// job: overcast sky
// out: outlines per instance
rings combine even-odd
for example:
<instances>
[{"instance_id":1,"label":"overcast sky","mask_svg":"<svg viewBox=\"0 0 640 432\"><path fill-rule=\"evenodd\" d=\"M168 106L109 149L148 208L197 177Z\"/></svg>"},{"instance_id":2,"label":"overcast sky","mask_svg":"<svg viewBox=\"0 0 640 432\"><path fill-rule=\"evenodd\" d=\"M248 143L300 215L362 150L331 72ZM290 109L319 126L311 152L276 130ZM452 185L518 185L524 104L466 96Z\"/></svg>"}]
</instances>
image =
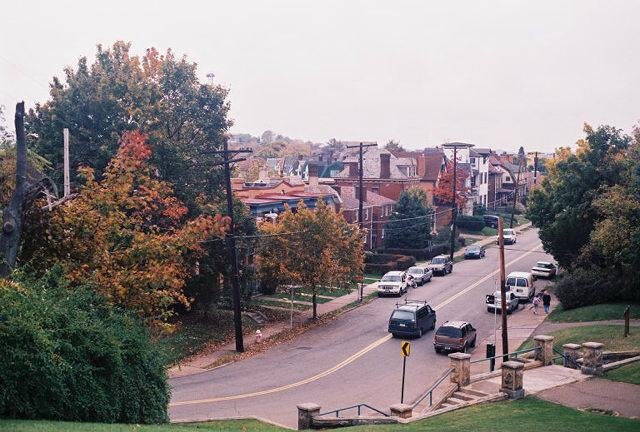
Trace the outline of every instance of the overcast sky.
<instances>
[{"instance_id":1,"label":"overcast sky","mask_svg":"<svg viewBox=\"0 0 640 432\"><path fill-rule=\"evenodd\" d=\"M267 129L289 136L323 143L329 139L386 141L393 138L409 149L434 146L446 141L465 141L484 147L552 151L555 147L573 144L582 134L582 123L614 125L627 131L640 120L640 1L390 1L187 1L3 1L0 46L0 104L6 106L11 123L16 100L24 99L29 107L48 98L48 82L83 55L93 58L97 42L107 46L119 39L132 42L133 53L142 54L147 47L170 48L197 63L203 82L207 73L214 72L216 82L230 88L231 116L235 123L232 131L258 135Z\"/></svg>"}]
</instances>

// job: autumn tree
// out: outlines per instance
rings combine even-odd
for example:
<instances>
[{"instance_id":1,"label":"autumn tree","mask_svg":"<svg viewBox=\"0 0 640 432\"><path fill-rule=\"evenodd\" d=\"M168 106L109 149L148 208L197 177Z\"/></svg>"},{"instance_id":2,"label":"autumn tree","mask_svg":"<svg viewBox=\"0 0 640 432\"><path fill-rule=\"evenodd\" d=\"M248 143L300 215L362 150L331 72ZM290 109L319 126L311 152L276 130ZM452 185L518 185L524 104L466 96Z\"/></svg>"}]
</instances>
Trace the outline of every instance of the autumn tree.
<instances>
[{"instance_id":1,"label":"autumn tree","mask_svg":"<svg viewBox=\"0 0 640 432\"><path fill-rule=\"evenodd\" d=\"M384 243L386 248L401 248L418 249L427 247L431 236L432 215L433 211L427 204L427 197L424 190L416 188L403 192L400 196L394 208L394 212L389 217L389 221L385 227L385 234Z\"/></svg>"},{"instance_id":2,"label":"autumn tree","mask_svg":"<svg viewBox=\"0 0 640 432\"><path fill-rule=\"evenodd\" d=\"M162 324L171 314L172 306L177 303L188 306L191 300L184 295L185 282L195 270L189 263L204 252L200 242L223 234L227 218L203 216L187 221L187 207L173 195L172 185L154 176L155 168L149 162L152 156L151 148L146 142L144 135L138 132L126 132L116 155L107 166L102 180L96 180L93 169L87 167L80 170L85 180L76 197L53 210L48 225L48 241L41 240L47 244L35 251L31 261L47 267L59 264L73 285L90 284L111 303L133 310L152 324Z\"/></svg>"},{"instance_id":3,"label":"autumn tree","mask_svg":"<svg viewBox=\"0 0 640 432\"><path fill-rule=\"evenodd\" d=\"M301 286L312 292L313 318L317 318L317 307L316 294L321 287L329 288L354 284L363 273L363 245L362 235L357 226L347 223L341 214L335 212L321 200L315 210L309 209L301 202L295 213L288 209L279 216L275 223L267 222L260 225L261 240L257 257L259 275L265 278L276 277L279 283L287 283Z\"/></svg>"},{"instance_id":4,"label":"autumn tree","mask_svg":"<svg viewBox=\"0 0 640 432\"><path fill-rule=\"evenodd\" d=\"M141 57L130 54L130 43L118 41L109 49L99 45L93 62L82 56L75 67L65 68L65 79L53 78L49 100L36 106L27 116L26 124L30 147L55 165L51 175L61 185L63 160L62 139L63 128L69 128L71 137L70 163L74 174L81 165L91 167L99 180L111 159L115 156L121 136L125 131L138 130L147 135L152 152L150 160L163 180L170 182L178 198L184 202L192 213L197 211L196 199L201 196L213 199L219 190L220 172L212 163L216 157L211 151L219 149L231 124L227 117L229 106L226 100L227 90L219 86L199 82L195 64L169 50L162 54L152 47ZM79 175L74 178L76 182L82 181Z\"/></svg>"},{"instance_id":5,"label":"autumn tree","mask_svg":"<svg viewBox=\"0 0 640 432\"><path fill-rule=\"evenodd\" d=\"M433 196L443 203L450 205L454 200L453 185L454 183L453 162L449 161L444 172L442 174L433 192ZM462 166L458 166L456 170L455 180L456 186L456 190L455 199L457 207L460 208L464 206L470 195L470 189L465 186L469 173L467 169L463 169Z\"/></svg>"}]
</instances>

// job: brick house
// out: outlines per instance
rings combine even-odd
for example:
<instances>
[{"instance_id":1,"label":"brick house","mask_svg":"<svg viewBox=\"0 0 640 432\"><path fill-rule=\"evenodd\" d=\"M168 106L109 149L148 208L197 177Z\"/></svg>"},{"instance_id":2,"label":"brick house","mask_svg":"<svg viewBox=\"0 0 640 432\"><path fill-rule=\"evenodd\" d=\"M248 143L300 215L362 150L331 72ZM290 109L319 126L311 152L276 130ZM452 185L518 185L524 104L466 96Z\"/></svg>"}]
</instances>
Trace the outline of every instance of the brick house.
<instances>
[{"instance_id":1,"label":"brick house","mask_svg":"<svg viewBox=\"0 0 640 432\"><path fill-rule=\"evenodd\" d=\"M384 238L384 229L389 217L393 211L395 201L373 192L368 191L364 188L363 207L363 227L367 230L366 249L376 249L382 247ZM343 186L339 188L342 202L342 213L347 222L356 224L359 223L359 200L357 194L357 188L352 186Z\"/></svg>"}]
</instances>

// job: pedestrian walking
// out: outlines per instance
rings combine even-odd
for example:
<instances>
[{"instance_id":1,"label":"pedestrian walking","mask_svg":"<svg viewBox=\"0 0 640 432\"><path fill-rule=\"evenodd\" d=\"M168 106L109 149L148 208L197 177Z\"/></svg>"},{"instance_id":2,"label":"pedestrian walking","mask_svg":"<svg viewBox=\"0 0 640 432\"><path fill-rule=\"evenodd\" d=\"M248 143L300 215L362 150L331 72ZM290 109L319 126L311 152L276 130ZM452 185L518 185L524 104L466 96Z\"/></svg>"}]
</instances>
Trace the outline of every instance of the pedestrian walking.
<instances>
[{"instance_id":1,"label":"pedestrian walking","mask_svg":"<svg viewBox=\"0 0 640 432\"><path fill-rule=\"evenodd\" d=\"M551 295L547 292L545 290L542 296L542 300L545 314L548 314L549 312L551 300Z\"/></svg>"},{"instance_id":2,"label":"pedestrian walking","mask_svg":"<svg viewBox=\"0 0 640 432\"><path fill-rule=\"evenodd\" d=\"M538 312L539 306L541 302L539 295L535 295L533 299L531 309L533 310L533 314L536 314L537 316Z\"/></svg>"}]
</instances>

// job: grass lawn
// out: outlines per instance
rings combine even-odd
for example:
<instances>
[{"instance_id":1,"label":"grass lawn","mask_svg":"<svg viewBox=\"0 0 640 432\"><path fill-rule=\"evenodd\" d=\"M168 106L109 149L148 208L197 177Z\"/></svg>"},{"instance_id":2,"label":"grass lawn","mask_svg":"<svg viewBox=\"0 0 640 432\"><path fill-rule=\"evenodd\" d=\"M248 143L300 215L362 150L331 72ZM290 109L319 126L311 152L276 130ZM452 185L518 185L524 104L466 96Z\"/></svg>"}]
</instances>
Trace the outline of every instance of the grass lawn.
<instances>
[{"instance_id":1,"label":"grass lawn","mask_svg":"<svg viewBox=\"0 0 640 432\"><path fill-rule=\"evenodd\" d=\"M632 331L628 337L623 337L624 325L588 325L590 326L575 327L559 330L550 334L555 337L553 346L562 351L562 345L568 343L575 343L579 344L590 341L604 343L604 351L618 351L636 349L640 348L640 331ZM528 339L517 349L525 349L530 348L534 345L532 339Z\"/></svg>"},{"instance_id":2,"label":"grass lawn","mask_svg":"<svg viewBox=\"0 0 640 432\"><path fill-rule=\"evenodd\" d=\"M558 307L550 313L548 318L550 321L563 322L576 322L595 321L623 319L623 313L628 304L619 304L604 304L588 306L568 310L564 310L560 307ZM631 304L630 313L631 319L640 319L640 304Z\"/></svg>"},{"instance_id":3,"label":"grass lawn","mask_svg":"<svg viewBox=\"0 0 640 432\"><path fill-rule=\"evenodd\" d=\"M202 319L193 315L187 315L182 318L182 322L172 334L160 337L154 341L165 352L166 362L167 366L175 364L182 359L194 354L209 344L223 341L233 334L233 311L218 310L210 313L208 319ZM243 328L248 329L252 329L257 328L255 322L243 316Z\"/></svg>"},{"instance_id":4,"label":"grass lawn","mask_svg":"<svg viewBox=\"0 0 640 432\"><path fill-rule=\"evenodd\" d=\"M377 282L381 279L383 275L375 274L365 274L364 277L364 282L367 283Z\"/></svg>"},{"instance_id":5,"label":"grass lawn","mask_svg":"<svg viewBox=\"0 0 640 432\"><path fill-rule=\"evenodd\" d=\"M457 230L460 234L464 234L480 236L487 236L485 237L497 235L497 229L485 226L481 231L472 231L467 229L461 228L457 228Z\"/></svg>"},{"instance_id":6,"label":"grass lawn","mask_svg":"<svg viewBox=\"0 0 640 432\"><path fill-rule=\"evenodd\" d=\"M110 424L42 421L20 420L0 420L0 431L23 432L164 432L225 431L233 432L237 431L256 432L277 432L287 430L278 427L252 420L215 421L203 423L154 425Z\"/></svg>"},{"instance_id":7,"label":"grass lawn","mask_svg":"<svg viewBox=\"0 0 640 432\"><path fill-rule=\"evenodd\" d=\"M482 404L447 413L417 422L403 425L368 426L345 428L350 431L361 431L384 432L388 431L409 432L437 432L509 432L518 431L597 432L605 430L611 432L637 431L640 427L640 421L579 411L532 397L528 397L522 400L511 402L507 401L488 404Z\"/></svg>"},{"instance_id":8,"label":"grass lawn","mask_svg":"<svg viewBox=\"0 0 640 432\"><path fill-rule=\"evenodd\" d=\"M285 299L281 301L270 300L266 300L258 298L252 299L253 305L259 305L274 306L284 308L291 308L291 302ZM302 304L298 304L294 303L292 308L295 310L306 310L311 308L311 305Z\"/></svg>"},{"instance_id":9,"label":"grass lawn","mask_svg":"<svg viewBox=\"0 0 640 432\"><path fill-rule=\"evenodd\" d=\"M301 295L296 292L294 295L294 301L299 301L312 302L312 295ZM270 295L267 297L277 298L281 298L287 300L291 299L290 293L277 293ZM334 298L315 297L318 304L327 302L332 300Z\"/></svg>"},{"instance_id":10,"label":"grass lawn","mask_svg":"<svg viewBox=\"0 0 640 432\"><path fill-rule=\"evenodd\" d=\"M635 362L630 364L610 371L605 373L604 377L611 380L625 382L640 385L640 362Z\"/></svg>"}]
</instances>

